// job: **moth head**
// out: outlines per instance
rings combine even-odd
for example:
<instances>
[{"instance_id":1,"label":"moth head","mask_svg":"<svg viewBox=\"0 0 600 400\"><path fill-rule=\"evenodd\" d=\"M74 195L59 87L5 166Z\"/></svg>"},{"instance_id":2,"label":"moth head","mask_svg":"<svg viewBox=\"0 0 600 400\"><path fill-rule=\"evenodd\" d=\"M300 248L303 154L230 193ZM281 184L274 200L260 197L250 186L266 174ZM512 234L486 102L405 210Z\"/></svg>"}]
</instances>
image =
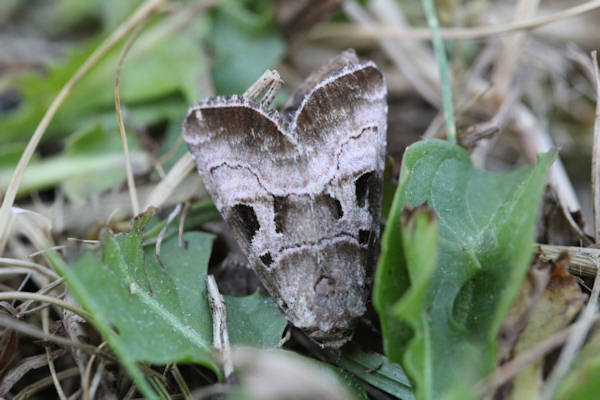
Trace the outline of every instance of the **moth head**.
<instances>
[{"instance_id":1,"label":"moth head","mask_svg":"<svg viewBox=\"0 0 600 400\"><path fill-rule=\"evenodd\" d=\"M333 328L327 331L323 331L319 329L317 329L310 331L305 331L312 340L313 340L323 348L338 349L340 348L351 340L354 332L353 326L347 329L341 328Z\"/></svg>"}]
</instances>

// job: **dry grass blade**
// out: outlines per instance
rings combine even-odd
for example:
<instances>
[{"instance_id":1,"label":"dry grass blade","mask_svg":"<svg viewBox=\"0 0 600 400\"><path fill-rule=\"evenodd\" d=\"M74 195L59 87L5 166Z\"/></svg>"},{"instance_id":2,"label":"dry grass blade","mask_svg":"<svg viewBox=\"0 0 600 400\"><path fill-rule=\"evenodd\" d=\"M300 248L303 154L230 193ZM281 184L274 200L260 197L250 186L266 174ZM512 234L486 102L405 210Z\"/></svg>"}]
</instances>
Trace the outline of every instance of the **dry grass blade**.
<instances>
[{"instance_id":1,"label":"dry grass blade","mask_svg":"<svg viewBox=\"0 0 600 400\"><path fill-rule=\"evenodd\" d=\"M128 187L132 208L134 215L139 215L139 203L132 169L130 156L124 124L121 111L119 88L121 72L124 60L131 47L145 26L151 14L147 14L145 19L141 20L125 44L120 55L115 75L114 90L115 106L119 129L121 137L125 160L125 168Z\"/></svg>"},{"instance_id":2,"label":"dry grass blade","mask_svg":"<svg viewBox=\"0 0 600 400\"><path fill-rule=\"evenodd\" d=\"M53 383L59 398L62 400L67 400L67 397L62 386L58 377L51 350L50 346L47 342L44 345L46 356L47 361ZM42 327L43 331L46 335L50 335L49 328L50 322L48 309L43 309L41 312Z\"/></svg>"},{"instance_id":3,"label":"dry grass blade","mask_svg":"<svg viewBox=\"0 0 600 400\"><path fill-rule=\"evenodd\" d=\"M44 308L51 305L51 303L44 303L38 307L31 309L29 308L33 302L37 301L35 300L31 299L24 302L17 307L17 313L15 316L20 319L24 315L31 313L38 309ZM49 293L64 283L64 278L58 278L43 287L34 294L43 295ZM29 293L28 291L24 293Z\"/></svg>"},{"instance_id":4,"label":"dry grass blade","mask_svg":"<svg viewBox=\"0 0 600 400\"><path fill-rule=\"evenodd\" d=\"M195 170L195 165L191 155L188 152L179 159L167 174L152 190L143 206L143 210L146 210L151 207L155 207L160 208L173 192L191 171Z\"/></svg>"},{"instance_id":5,"label":"dry grass blade","mask_svg":"<svg viewBox=\"0 0 600 400\"><path fill-rule=\"evenodd\" d=\"M109 356L102 352L98 351L96 347L88 344L77 342L58 336L44 333L43 331L29 324L15 320L15 319L4 315L0 315L0 325L17 331L23 334L27 335L46 341L67 347L72 347L84 350L91 354L100 353L107 357Z\"/></svg>"},{"instance_id":6,"label":"dry grass blade","mask_svg":"<svg viewBox=\"0 0 600 400\"><path fill-rule=\"evenodd\" d=\"M502 49L497 58L492 77L495 87L495 94L498 100L504 98L511 85L515 69L517 66L522 50L523 43L526 38L526 32L517 32L505 41ZM513 23L517 24L528 19L534 15L540 0L520 0L515 9Z\"/></svg>"},{"instance_id":7,"label":"dry grass blade","mask_svg":"<svg viewBox=\"0 0 600 400\"><path fill-rule=\"evenodd\" d=\"M89 314L82 309L75 306L69 303L51 296L41 294L25 292L18 292L6 292L0 293L0 301L5 300L10 300L14 299L23 300L30 300L49 303L69 310L77 314L86 319L90 318Z\"/></svg>"},{"instance_id":8,"label":"dry grass blade","mask_svg":"<svg viewBox=\"0 0 600 400\"><path fill-rule=\"evenodd\" d=\"M477 391L481 394L485 393L490 394L513 378L521 369L547 354L564 343L574 331L583 324L579 321L554 334L528 351L509 361L498 368L490 375L478 384ZM591 322L596 323L600 321L600 315L595 315Z\"/></svg>"},{"instance_id":9,"label":"dry grass blade","mask_svg":"<svg viewBox=\"0 0 600 400\"><path fill-rule=\"evenodd\" d=\"M52 353L49 345L45 345L44 348L45 348L46 358L51 375L53 383L56 389L58 395L61 400L67 400L67 397L61 384L56 369L53 358L52 357ZM46 323L44 329L47 330L47 325Z\"/></svg>"},{"instance_id":10,"label":"dry grass blade","mask_svg":"<svg viewBox=\"0 0 600 400\"><path fill-rule=\"evenodd\" d=\"M388 56L407 78L420 95L436 108L440 107L439 91L437 87L436 63L429 50L422 48L419 43L400 43L394 40L377 36L380 46ZM357 3L353 1L348 1L343 4L343 10L350 19L365 27L375 27L383 22L397 26L404 26L406 22L397 4L386 0L385 4L377 3L372 3L373 12L379 17L379 21L372 17ZM435 76L435 80L429 79Z\"/></svg>"},{"instance_id":11,"label":"dry grass blade","mask_svg":"<svg viewBox=\"0 0 600 400\"><path fill-rule=\"evenodd\" d=\"M463 40L468 39L483 39L520 31L532 30L564 19L582 15L600 8L600 1L594 0L561 11L544 17L540 17L517 23L495 25L497 26L484 26L472 28L440 28L441 39ZM432 34L428 29L410 28L403 28L395 26L365 26L331 24L315 28L308 37L313 40L319 40L327 38L348 37L355 39L378 39L431 40Z\"/></svg>"},{"instance_id":12,"label":"dry grass blade","mask_svg":"<svg viewBox=\"0 0 600 400\"><path fill-rule=\"evenodd\" d=\"M600 74L597 57L597 50L591 53L593 65L593 74L596 91L596 105L593 135L592 162L591 170L591 178L593 202L594 228L594 236L596 244L600 243L600 158L600 86Z\"/></svg>"},{"instance_id":13,"label":"dry grass blade","mask_svg":"<svg viewBox=\"0 0 600 400\"><path fill-rule=\"evenodd\" d=\"M185 399L189 399L193 396L184 378L176 364L175 364L168 368L180 389Z\"/></svg>"},{"instance_id":14,"label":"dry grass blade","mask_svg":"<svg viewBox=\"0 0 600 400\"><path fill-rule=\"evenodd\" d=\"M82 385L83 393L85 400L89 400L94 396L89 393L91 393L90 386L90 379L92 367L94 362L96 358L96 354L92 354L85 369ZM100 350L107 344L104 342L99 345L97 349Z\"/></svg>"},{"instance_id":15,"label":"dry grass blade","mask_svg":"<svg viewBox=\"0 0 600 400\"><path fill-rule=\"evenodd\" d=\"M10 258L0 258L0 266L14 266L25 271L34 271L49 278L54 280L60 278L55 272L48 268L43 265L32 262L18 259Z\"/></svg>"},{"instance_id":16,"label":"dry grass blade","mask_svg":"<svg viewBox=\"0 0 600 400\"><path fill-rule=\"evenodd\" d=\"M4 376L0 382L0 396L5 396L16 383L20 381L23 376L30 371L47 365L47 357L44 353L43 355L37 355L28 357L23 359ZM58 358L66 354L66 350L60 349L52 352L51 357L54 359Z\"/></svg>"},{"instance_id":17,"label":"dry grass blade","mask_svg":"<svg viewBox=\"0 0 600 400\"><path fill-rule=\"evenodd\" d=\"M39 380L21 390L14 398L14 400L23 400L29 398L34 394L42 390L48 386L53 383L52 377L48 377ZM56 374L56 378L59 380L65 379L79 375L79 371L77 367L73 367L66 370L60 372Z\"/></svg>"},{"instance_id":18,"label":"dry grass blade","mask_svg":"<svg viewBox=\"0 0 600 400\"><path fill-rule=\"evenodd\" d=\"M126 35L138 25L140 21L146 19L148 14L153 14L165 0L147 0L134 12L132 16L116 29L86 60L60 91L53 101L35 130L20 159L6 191L0 210L0 255L3 251L11 229L12 217L12 208L24 171L48 126L56 113L73 88L98 62L104 55Z\"/></svg>"}]
</instances>

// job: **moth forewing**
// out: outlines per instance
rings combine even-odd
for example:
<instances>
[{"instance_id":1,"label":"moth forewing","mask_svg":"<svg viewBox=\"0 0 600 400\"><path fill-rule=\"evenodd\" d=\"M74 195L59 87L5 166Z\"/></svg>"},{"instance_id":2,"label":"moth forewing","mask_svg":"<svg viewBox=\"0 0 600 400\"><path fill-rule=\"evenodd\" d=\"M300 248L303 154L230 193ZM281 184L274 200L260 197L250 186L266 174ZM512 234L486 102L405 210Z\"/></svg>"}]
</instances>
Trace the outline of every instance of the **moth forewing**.
<instances>
[{"instance_id":1,"label":"moth forewing","mask_svg":"<svg viewBox=\"0 0 600 400\"><path fill-rule=\"evenodd\" d=\"M355 321L365 313L369 279L366 272L373 268L379 233L387 116L386 91L382 74L373 62L359 63L354 51L346 51L310 75L291 98L281 113L268 107L281 83L279 75L269 70L242 96L212 98L189 110L183 126L184 137L207 189L224 218L228 222L254 270L289 321L323 346L340 347L351 338Z\"/></svg>"}]
</instances>

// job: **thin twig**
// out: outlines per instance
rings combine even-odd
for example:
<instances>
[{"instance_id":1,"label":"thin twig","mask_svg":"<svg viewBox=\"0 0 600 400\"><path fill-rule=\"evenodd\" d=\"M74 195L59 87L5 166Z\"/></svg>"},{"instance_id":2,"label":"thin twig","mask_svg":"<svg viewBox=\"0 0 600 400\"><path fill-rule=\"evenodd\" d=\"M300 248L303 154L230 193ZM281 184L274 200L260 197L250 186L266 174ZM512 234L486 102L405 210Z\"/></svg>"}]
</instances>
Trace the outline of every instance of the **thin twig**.
<instances>
[{"instance_id":1,"label":"thin twig","mask_svg":"<svg viewBox=\"0 0 600 400\"><path fill-rule=\"evenodd\" d=\"M588 333L597 319L598 303L598 297L600 293L600 269L598 267L592 291L588 303L578 319L576 326L572 331L553 369L540 391L539 400L550 400L559 384L568 372L573 361L583 344ZM599 259L597 257L596 262L598 266Z\"/></svg>"},{"instance_id":2,"label":"thin twig","mask_svg":"<svg viewBox=\"0 0 600 400\"><path fill-rule=\"evenodd\" d=\"M593 133L592 164L591 162L591 180L593 200L594 230L594 237L596 244L600 243L600 159L599 161L600 154L600 74L597 57L597 51L592 51L591 54L593 65L594 80L596 91L596 102L595 117Z\"/></svg>"},{"instance_id":3,"label":"thin twig","mask_svg":"<svg viewBox=\"0 0 600 400\"><path fill-rule=\"evenodd\" d=\"M208 274L205 278L209 303L212 315L213 323L213 346L218 353L222 363L226 381L229 381L233 373L233 363L227 327L226 316L226 308L224 300L218 289L214 276Z\"/></svg>"},{"instance_id":4,"label":"thin twig","mask_svg":"<svg viewBox=\"0 0 600 400\"><path fill-rule=\"evenodd\" d=\"M494 26L483 26L471 28L440 28L440 35L443 40L482 39L520 31L529 31L545 25L565 19L585 14L600 8L600 0L593 0L558 12L547 16L539 17L517 23L501 24ZM312 40L319 40L338 37L358 39L374 39L378 40L385 39L422 40L431 40L433 36L430 30L423 28L399 28L395 26L372 26L349 24L328 24L315 27L307 37Z\"/></svg>"},{"instance_id":5,"label":"thin twig","mask_svg":"<svg viewBox=\"0 0 600 400\"><path fill-rule=\"evenodd\" d=\"M594 277L597 273L597 269L596 259L600 258L600 249L580 247L537 244L537 253L540 258L545 261L555 261L559 259L563 253L567 253L568 255L569 272L574 275L586 277Z\"/></svg>"},{"instance_id":6,"label":"thin twig","mask_svg":"<svg viewBox=\"0 0 600 400\"><path fill-rule=\"evenodd\" d=\"M25 170L32 156L48 126L59 108L70 93L73 88L98 62L105 54L129 32L137 26L140 21L146 19L148 14L152 14L165 0L147 0L122 24L92 53L63 87L51 104L36 128L19 161L6 191L0 210L0 254L2 253L11 230L12 214L12 207Z\"/></svg>"}]
</instances>

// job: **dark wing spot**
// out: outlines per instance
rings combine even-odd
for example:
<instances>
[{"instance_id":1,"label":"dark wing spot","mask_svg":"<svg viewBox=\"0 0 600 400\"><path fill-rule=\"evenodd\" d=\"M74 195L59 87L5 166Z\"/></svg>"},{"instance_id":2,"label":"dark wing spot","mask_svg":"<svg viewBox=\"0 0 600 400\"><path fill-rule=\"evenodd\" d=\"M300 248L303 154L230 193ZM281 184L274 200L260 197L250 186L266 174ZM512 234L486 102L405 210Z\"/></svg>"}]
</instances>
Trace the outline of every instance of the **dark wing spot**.
<instances>
[{"instance_id":1,"label":"dark wing spot","mask_svg":"<svg viewBox=\"0 0 600 400\"><path fill-rule=\"evenodd\" d=\"M332 215L335 219L339 219L343 217L343 211L342 206L339 200L332 196L328 194L320 194L316 199L317 204L322 204L329 209Z\"/></svg>"},{"instance_id":2,"label":"dark wing spot","mask_svg":"<svg viewBox=\"0 0 600 400\"><path fill-rule=\"evenodd\" d=\"M375 173L372 171L364 173L355 180L355 193L357 202L360 207L364 207L368 195L371 190L371 187L376 184L376 180Z\"/></svg>"},{"instance_id":3,"label":"dark wing spot","mask_svg":"<svg viewBox=\"0 0 600 400\"><path fill-rule=\"evenodd\" d=\"M367 244L369 241L370 235L370 231L366 230L359 230L359 243L362 244Z\"/></svg>"},{"instance_id":4,"label":"dark wing spot","mask_svg":"<svg viewBox=\"0 0 600 400\"><path fill-rule=\"evenodd\" d=\"M250 242L260 227L255 211L252 207L244 204L236 204L230 209L228 221L234 227Z\"/></svg>"},{"instance_id":5,"label":"dark wing spot","mask_svg":"<svg viewBox=\"0 0 600 400\"><path fill-rule=\"evenodd\" d=\"M369 171L358 177L355 181L355 190L358 207L364 207L368 201L368 210L371 214L374 217L379 214L378 210L380 205L382 186L381 177L377 175L374 171Z\"/></svg>"},{"instance_id":6,"label":"dark wing spot","mask_svg":"<svg viewBox=\"0 0 600 400\"><path fill-rule=\"evenodd\" d=\"M284 222L285 217L284 215L286 203L286 197L274 196L273 198L274 218L275 230L278 234L283 232Z\"/></svg>"},{"instance_id":7,"label":"dark wing spot","mask_svg":"<svg viewBox=\"0 0 600 400\"><path fill-rule=\"evenodd\" d=\"M273 260L271 255L268 251L267 253L265 253L259 257L265 266L269 267L273 262Z\"/></svg>"}]
</instances>

